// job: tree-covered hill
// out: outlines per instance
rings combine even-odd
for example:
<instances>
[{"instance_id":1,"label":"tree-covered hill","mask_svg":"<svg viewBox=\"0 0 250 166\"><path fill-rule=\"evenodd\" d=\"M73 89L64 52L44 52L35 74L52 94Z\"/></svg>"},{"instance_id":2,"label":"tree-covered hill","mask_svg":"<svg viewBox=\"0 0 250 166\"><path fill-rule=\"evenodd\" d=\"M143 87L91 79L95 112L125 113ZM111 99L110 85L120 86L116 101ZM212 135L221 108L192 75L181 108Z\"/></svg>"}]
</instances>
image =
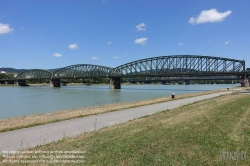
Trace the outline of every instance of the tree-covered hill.
<instances>
[{"instance_id":1,"label":"tree-covered hill","mask_svg":"<svg viewBox=\"0 0 250 166\"><path fill-rule=\"evenodd\" d=\"M0 68L0 71L5 71L7 73L20 73L26 71L26 69L21 69L7 68Z\"/></svg>"}]
</instances>

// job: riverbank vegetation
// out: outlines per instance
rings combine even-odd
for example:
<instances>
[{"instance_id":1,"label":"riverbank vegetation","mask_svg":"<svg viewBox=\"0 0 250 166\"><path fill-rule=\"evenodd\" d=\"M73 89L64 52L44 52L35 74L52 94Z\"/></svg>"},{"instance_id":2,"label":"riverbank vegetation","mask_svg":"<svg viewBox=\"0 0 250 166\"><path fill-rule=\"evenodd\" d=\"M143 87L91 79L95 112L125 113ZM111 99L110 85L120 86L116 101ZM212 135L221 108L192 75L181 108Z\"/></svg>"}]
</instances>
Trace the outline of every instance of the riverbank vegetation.
<instances>
[{"instance_id":1,"label":"riverbank vegetation","mask_svg":"<svg viewBox=\"0 0 250 166\"><path fill-rule=\"evenodd\" d=\"M49 123L81 117L98 114L108 112L124 109L136 107L146 105L157 103L164 102L172 100L170 95L165 97L157 98L131 102L111 104L93 107L87 108L80 108L55 112L41 114L37 114L29 116L20 116L22 117L11 118L0 120L0 132L8 131L23 128ZM225 91L223 90L219 90L215 91L211 91L195 93L188 94L176 95L175 99L178 99L190 97L202 95L218 92Z\"/></svg>"},{"instance_id":2,"label":"riverbank vegetation","mask_svg":"<svg viewBox=\"0 0 250 166\"><path fill-rule=\"evenodd\" d=\"M86 151L84 161L84 165L249 165L250 161L249 151L250 137L250 108L249 110L250 95L246 95L238 93L221 96L187 105L168 111L168 110L121 124L88 133L72 138L66 138L60 141L30 149L32 151Z\"/></svg>"}]
</instances>

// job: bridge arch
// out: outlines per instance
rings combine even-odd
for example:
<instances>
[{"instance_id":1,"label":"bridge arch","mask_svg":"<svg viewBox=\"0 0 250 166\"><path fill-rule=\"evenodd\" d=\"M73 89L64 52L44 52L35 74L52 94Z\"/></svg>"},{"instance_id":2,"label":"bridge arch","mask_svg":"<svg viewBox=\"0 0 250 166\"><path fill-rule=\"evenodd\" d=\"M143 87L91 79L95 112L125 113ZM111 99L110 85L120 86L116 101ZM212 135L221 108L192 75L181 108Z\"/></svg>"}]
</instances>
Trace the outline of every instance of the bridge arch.
<instances>
[{"instance_id":1,"label":"bridge arch","mask_svg":"<svg viewBox=\"0 0 250 166\"><path fill-rule=\"evenodd\" d=\"M97 77L108 77L110 72L112 68L104 66L95 65L89 64L76 64L78 65L73 65L62 68L59 69L53 72L53 78L59 78L57 79L64 78L80 78Z\"/></svg>"},{"instance_id":2,"label":"bridge arch","mask_svg":"<svg viewBox=\"0 0 250 166\"><path fill-rule=\"evenodd\" d=\"M52 72L46 70L36 69L30 69L32 70L27 70L21 73L16 76L16 79L26 79L24 80L31 79L50 79L52 75Z\"/></svg>"},{"instance_id":3,"label":"bridge arch","mask_svg":"<svg viewBox=\"0 0 250 166\"><path fill-rule=\"evenodd\" d=\"M111 75L116 76L123 77L127 77L132 76L130 77L143 76L179 76L202 75L230 75L245 71L245 61L225 58L208 56L190 55L173 55L169 56L164 56L148 58L135 61L124 64L112 69Z\"/></svg>"}]
</instances>

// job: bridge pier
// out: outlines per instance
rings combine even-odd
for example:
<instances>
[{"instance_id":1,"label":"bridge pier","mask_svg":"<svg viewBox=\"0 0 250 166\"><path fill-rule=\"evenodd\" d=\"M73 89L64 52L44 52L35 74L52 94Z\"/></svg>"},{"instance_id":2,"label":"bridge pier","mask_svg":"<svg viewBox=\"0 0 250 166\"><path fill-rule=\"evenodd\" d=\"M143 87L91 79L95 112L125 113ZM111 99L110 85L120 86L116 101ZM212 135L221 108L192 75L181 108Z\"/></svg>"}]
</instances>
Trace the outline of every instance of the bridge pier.
<instances>
[{"instance_id":1,"label":"bridge pier","mask_svg":"<svg viewBox=\"0 0 250 166\"><path fill-rule=\"evenodd\" d=\"M161 84L166 85L168 83L165 81L161 81Z\"/></svg>"},{"instance_id":2,"label":"bridge pier","mask_svg":"<svg viewBox=\"0 0 250 166\"><path fill-rule=\"evenodd\" d=\"M245 76L244 79L241 80L241 87L249 87L249 78L248 80Z\"/></svg>"},{"instance_id":3,"label":"bridge pier","mask_svg":"<svg viewBox=\"0 0 250 166\"><path fill-rule=\"evenodd\" d=\"M184 84L186 85L190 85L190 81L188 80L184 80Z\"/></svg>"},{"instance_id":4,"label":"bridge pier","mask_svg":"<svg viewBox=\"0 0 250 166\"><path fill-rule=\"evenodd\" d=\"M6 85L10 84L14 84L14 81L6 81L2 84L6 84ZM0 82L0 84L1 84L1 83Z\"/></svg>"},{"instance_id":5,"label":"bridge pier","mask_svg":"<svg viewBox=\"0 0 250 166\"><path fill-rule=\"evenodd\" d=\"M109 88L112 89L121 89L121 79L119 78L110 78L110 83Z\"/></svg>"},{"instance_id":6,"label":"bridge pier","mask_svg":"<svg viewBox=\"0 0 250 166\"><path fill-rule=\"evenodd\" d=\"M60 79L51 79L50 82L50 87L61 87L61 83Z\"/></svg>"},{"instance_id":7,"label":"bridge pier","mask_svg":"<svg viewBox=\"0 0 250 166\"><path fill-rule=\"evenodd\" d=\"M17 83L17 85L22 86L28 86L25 81L26 80L18 80Z\"/></svg>"}]
</instances>

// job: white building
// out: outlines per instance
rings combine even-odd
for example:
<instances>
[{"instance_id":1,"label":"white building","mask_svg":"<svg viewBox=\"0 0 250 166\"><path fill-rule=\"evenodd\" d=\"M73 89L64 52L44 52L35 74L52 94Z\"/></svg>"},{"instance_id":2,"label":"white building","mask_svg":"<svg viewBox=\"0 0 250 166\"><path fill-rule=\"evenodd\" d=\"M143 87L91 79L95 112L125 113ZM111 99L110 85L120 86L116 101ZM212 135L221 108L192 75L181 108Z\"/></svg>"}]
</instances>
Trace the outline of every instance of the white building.
<instances>
[{"instance_id":1,"label":"white building","mask_svg":"<svg viewBox=\"0 0 250 166\"><path fill-rule=\"evenodd\" d=\"M2 74L6 74L6 72L5 71L1 71L0 73Z\"/></svg>"}]
</instances>

